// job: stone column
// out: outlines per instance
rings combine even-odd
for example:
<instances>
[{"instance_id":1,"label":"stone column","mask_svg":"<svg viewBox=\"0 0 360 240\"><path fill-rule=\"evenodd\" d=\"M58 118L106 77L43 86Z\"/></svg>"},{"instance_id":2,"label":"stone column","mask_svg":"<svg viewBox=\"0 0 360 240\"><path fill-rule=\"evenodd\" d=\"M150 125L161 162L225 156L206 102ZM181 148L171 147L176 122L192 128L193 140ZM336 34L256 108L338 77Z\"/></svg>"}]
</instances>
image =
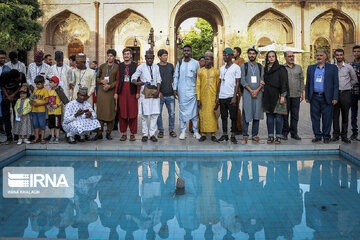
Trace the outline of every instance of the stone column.
<instances>
[{"instance_id":1,"label":"stone column","mask_svg":"<svg viewBox=\"0 0 360 240\"><path fill-rule=\"evenodd\" d=\"M96 17L96 25L95 42L95 57L97 62L99 62L99 9L100 3L97 1L94 2Z\"/></svg>"}]
</instances>

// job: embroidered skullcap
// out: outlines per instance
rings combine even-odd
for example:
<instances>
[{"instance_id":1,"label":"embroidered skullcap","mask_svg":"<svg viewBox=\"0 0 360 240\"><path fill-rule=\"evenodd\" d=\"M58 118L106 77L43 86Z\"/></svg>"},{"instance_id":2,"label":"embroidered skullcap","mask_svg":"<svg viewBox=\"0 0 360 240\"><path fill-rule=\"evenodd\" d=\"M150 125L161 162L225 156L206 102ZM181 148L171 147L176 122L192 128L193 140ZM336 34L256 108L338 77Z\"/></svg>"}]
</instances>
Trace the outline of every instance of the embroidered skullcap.
<instances>
[{"instance_id":1,"label":"embroidered skullcap","mask_svg":"<svg viewBox=\"0 0 360 240\"><path fill-rule=\"evenodd\" d=\"M247 50L247 54L249 51L255 51L257 55L259 51L258 50L255 45L251 45L253 46L249 46Z\"/></svg>"},{"instance_id":2,"label":"embroidered skullcap","mask_svg":"<svg viewBox=\"0 0 360 240\"><path fill-rule=\"evenodd\" d=\"M76 61L82 62L86 62L86 55L83 53L79 53L77 54L76 55Z\"/></svg>"},{"instance_id":3,"label":"embroidered skullcap","mask_svg":"<svg viewBox=\"0 0 360 240\"><path fill-rule=\"evenodd\" d=\"M212 54L211 50L207 50L205 54L205 58L206 57L208 56L213 57L213 52Z\"/></svg>"},{"instance_id":4,"label":"embroidered skullcap","mask_svg":"<svg viewBox=\"0 0 360 240\"><path fill-rule=\"evenodd\" d=\"M88 94L88 88L85 86L81 86L78 91L79 94L86 95Z\"/></svg>"},{"instance_id":5,"label":"embroidered skullcap","mask_svg":"<svg viewBox=\"0 0 360 240\"><path fill-rule=\"evenodd\" d=\"M35 52L34 59L36 62L44 60L43 59L44 55L43 51L39 50Z\"/></svg>"},{"instance_id":6,"label":"embroidered skullcap","mask_svg":"<svg viewBox=\"0 0 360 240\"><path fill-rule=\"evenodd\" d=\"M146 55L154 55L154 51L151 49L150 49L146 51Z\"/></svg>"},{"instance_id":7,"label":"embroidered skullcap","mask_svg":"<svg viewBox=\"0 0 360 240\"><path fill-rule=\"evenodd\" d=\"M228 54L233 55L234 54L233 49L229 48L225 48L223 51L224 54Z\"/></svg>"},{"instance_id":8,"label":"embroidered skullcap","mask_svg":"<svg viewBox=\"0 0 360 240\"><path fill-rule=\"evenodd\" d=\"M28 93L28 85L25 83L23 83L19 91L20 93L25 92L23 93Z\"/></svg>"},{"instance_id":9,"label":"embroidered skullcap","mask_svg":"<svg viewBox=\"0 0 360 240\"><path fill-rule=\"evenodd\" d=\"M56 51L55 54L55 60L63 60L64 55L62 51Z\"/></svg>"}]
</instances>

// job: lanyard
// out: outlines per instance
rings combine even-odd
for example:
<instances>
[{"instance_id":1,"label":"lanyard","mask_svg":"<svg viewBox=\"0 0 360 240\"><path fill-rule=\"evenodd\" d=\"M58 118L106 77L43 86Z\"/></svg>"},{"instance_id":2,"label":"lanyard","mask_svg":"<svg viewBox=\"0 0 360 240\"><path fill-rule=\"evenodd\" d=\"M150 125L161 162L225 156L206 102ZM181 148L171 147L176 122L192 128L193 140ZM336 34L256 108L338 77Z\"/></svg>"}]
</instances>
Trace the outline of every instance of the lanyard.
<instances>
[{"instance_id":1,"label":"lanyard","mask_svg":"<svg viewBox=\"0 0 360 240\"><path fill-rule=\"evenodd\" d=\"M55 95L56 91L54 90L53 90L53 94L51 95L49 96L53 97ZM51 93L51 91L52 89L50 89L50 95Z\"/></svg>"},{"instance_id":2,"label":"lanyard","mask_svg":"<svg viewBox=\"0 0 360 240\"><path fill-rule=\"evenodd\" d=\"M36 75L37 77L41 72L41 70L43 66L43 63L40 67L40 68ZM36 65L36 67L37 67L37 66Z\"/></svg>"},{"instance_id":3,"label":"lanyard","mask_svg":"<svg viewBox=\"0 0 360 240\"><path fill-rule=\"evenodd\" d=\"M129 74L129 66L126 66L125 69L125 76L128 76Z\"/></svg>"},{"instance_id":4,"label":"lanyard","mask_svg":"<svg viewBox=\"0 0 360 240\"><path fill-rule=\"evenodd\" d=\"M109 74L108 67L108 63L106 66L106 78ZM110 70L110 74L115 64L114 62Z\"/></svg>"},{"instance_id":5,"label":"lanyard","mask_svg":"<svg viewBox=\"0 0 360 240\"><path fill-rule=\"evenodd\" d=\"M257 66L257 65L255 62L255 67L253 68L251 63L250 62L248 63L252 72L252 74L254 77L256 72Z\"/></svg>"},{"instance_id":6,"label":"lanyard","mask_svg":"<svg viewBox=\"0 0 360 240\"><path fill-rule=\"evenodd\" d=\"M60 81L61 83L62 73L63 68L64 64L61 68L60 75L59 72L57 65L56 68L58 74L60 78Z\"/></svg>"},{"instance_id":7,"label":"lanyard","mask_svg":"<svg viewBox=\"0 0 360 240\"><path fill-rule=\"evenodd\" d=\"M151 82L153 82L153 77L152 66L148 66L150 73L151 78Z\"/></svg>"},{"instance_id":8,"label":"lanyard","mask_svg":"<svg viewBox=\"0 0 360 240\"><path fill-rule=\"evenodd\" d=\"M81 75L81 69L78 70L80 70L79 73L79 86L81 86L81 83L82 79L84 76L87 70L88 69L85 70L82 76Z\"/></svg>"},{"instance_id":9,"label":"lanyard","mask_svg":"<svg viewBox=\"0 0 360 240\"><path fill-rule=\"evenodd\" d=\"M225 65L225 70L223 80L224 83L225 81L225 79L227 71L228 71L233 64L233 62L227 69Z\"/></svg>"}]
</instances>

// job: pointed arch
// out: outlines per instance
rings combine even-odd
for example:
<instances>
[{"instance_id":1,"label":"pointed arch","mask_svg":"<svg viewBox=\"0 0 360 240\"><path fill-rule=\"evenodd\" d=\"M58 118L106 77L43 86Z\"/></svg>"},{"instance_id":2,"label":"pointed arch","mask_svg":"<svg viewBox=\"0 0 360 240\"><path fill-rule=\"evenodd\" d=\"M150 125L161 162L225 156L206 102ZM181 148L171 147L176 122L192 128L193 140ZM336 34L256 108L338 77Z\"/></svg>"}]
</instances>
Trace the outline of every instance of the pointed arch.
<instances>
[{"instance_id":1,"label":"pointed arch","mask_svg":"<svg viewBox=\"0 0 360 240\"><path fill-rule=\"evenodd\" d=\"M284 14L272 8L268 8L254 16L250 21L248 25L248 31L253 33L259 40L262 36L263 32L268 33L270 39L274 39L276 43L283 44L294 44L293 27L293 22Z\"/></svg>"},{"instance_id":2,"label":"pointed arch","mask_svg":"<svg viewBox=\"0 0 360 240\"><path fill-rule=\"evenodd\" d=\"M68 10L64 10L50 18L48 22L46 23L45 27L46 41L46 45L50 45L53 46L58 45L62 46L67 45L69 41L76 38L81 40L86 46L90 40L90 29L88 23L80 16Z\"/></svg>"}]
</instances>

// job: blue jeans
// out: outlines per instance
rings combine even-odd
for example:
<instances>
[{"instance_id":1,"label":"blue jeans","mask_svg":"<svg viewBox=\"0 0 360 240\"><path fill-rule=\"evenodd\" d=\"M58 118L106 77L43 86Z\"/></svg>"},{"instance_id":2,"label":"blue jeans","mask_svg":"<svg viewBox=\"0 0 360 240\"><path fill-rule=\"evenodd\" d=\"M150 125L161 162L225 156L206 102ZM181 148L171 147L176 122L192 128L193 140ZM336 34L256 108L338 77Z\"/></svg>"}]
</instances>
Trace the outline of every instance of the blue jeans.
<instances>
[{"instance_id":1,"label":"blue jeans","mask_svg":"<svg viewBox=\"0 0 360 240\"><path fill-rule=\"evenodd\" d=\"M351 94L351 119L352 133L354 134L358 134L357 115L358 117L358 102L360 99L360 95L357 95Z\"/></svg>"},{"instance_id":2,"label":"blue jeans","mask_svg":"<svg viewBox=\"0 0 360 240\"><path fill-rule=\"evenodd\" d=\"M46 126L46 113L44 112L32 112L32 116L33 120L34 129L38 129L40 128L41 130L45 130Z\"/></svg>"},{"instance_id":3,"label":"blue jeans","mask_svg":"<svg viewBox=\"0 0 360 240\"><path fill-rule=\"evenodd\" d=\"M164 102L168 111L169 117L169 132L173 131L174 130L175 120L175 100L174 96L163 96L161 100L160 101L160 114L157 121L157 124L159 132L164 132L163 122L162 121L162 111Z\"/></svg>"},{"instance_id":4,"label":"blue jeans","mask_svg":"<svg viewBox=\"0 0 360 240\"><path fill-rule=\"evenodd\" d=\"M267 122L268 136L270 137L274 137L274 126L275 124L276 132L276 137L282 137L283 120L283 116L281 114L273 113L266 113L267 118Z\"/></svg>"},{"instance_id":5,"label":"blue jeans","mask_svg":"<svg viewBox=\"0 0 360 240\"><path fill-rule=\"evenodd\" d=\"M242 118L242 124L243 128L242 130L242 134L244 137L248 137L249 136L248 134L249 122L246 122L246 117L244 109L242 112L243 113ZM253 119L252 126L252 138L254 138L258 136L259 128L259 120Z\"/></svg>"}]
</instances>

